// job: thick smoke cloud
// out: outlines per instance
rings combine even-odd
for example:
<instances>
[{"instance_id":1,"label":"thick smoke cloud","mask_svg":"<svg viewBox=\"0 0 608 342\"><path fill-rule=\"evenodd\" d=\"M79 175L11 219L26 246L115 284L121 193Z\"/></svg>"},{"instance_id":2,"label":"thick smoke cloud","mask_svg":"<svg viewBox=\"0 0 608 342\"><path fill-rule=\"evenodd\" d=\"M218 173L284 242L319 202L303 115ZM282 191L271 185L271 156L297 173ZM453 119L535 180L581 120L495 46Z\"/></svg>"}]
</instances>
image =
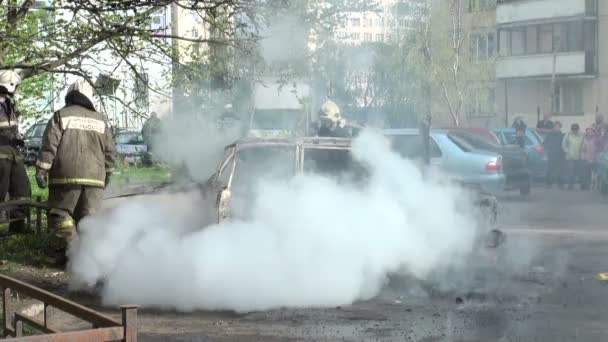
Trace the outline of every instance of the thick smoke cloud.
<instances>
[{"instance_id":1,"label":"thick smoke cloud","mask_svg":"<svg viewBox=\"0 0 608 342\"><path fill-rule=\"evenodd\" d=\"M103 299L105 304L138 303L145 305L186 311L198 309L229 309L242 312L283 307L319 307L341 305L376 296L392 273L407 274L424 280L439 269L457 266L464 263L476 240L477 227L466 198L458 189L423 176L418 168L391 151L388 142L379 134L368 131L355 140L352 153L355 159L369 166L369 181L363 186L345 185L318 175L302 175L283 182L262 182L258 184L252 219L205 227L200 226L201 199L191 194L156 196L134 199L106 213L82 221L80 243L71 247L72 262L70 269L75 278L89 285L104 278Z\"/></svg>"}]
</instances>

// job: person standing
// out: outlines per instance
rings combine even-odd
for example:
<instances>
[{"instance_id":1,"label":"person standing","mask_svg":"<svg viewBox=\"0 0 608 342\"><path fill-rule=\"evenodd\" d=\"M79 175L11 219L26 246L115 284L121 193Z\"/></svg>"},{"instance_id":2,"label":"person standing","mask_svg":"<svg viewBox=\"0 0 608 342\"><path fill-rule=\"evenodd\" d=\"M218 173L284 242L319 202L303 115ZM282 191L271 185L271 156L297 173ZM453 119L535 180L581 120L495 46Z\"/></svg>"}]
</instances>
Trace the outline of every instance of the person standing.
<instances>
[{"instance_id":1,"label":"person standing","mask_svg":"<svg viewBox=\"0 0 608 342\"><path fill-rule=\"evenodd\" d=\"M18 200L31 199L31 191L29 179L25 168L22 154L19 152L18 147L23 145L23 140L21 140L18 129L18 121L19 115L16 109L14 96L17 88L21 81L20 76L15 72L11 70L0 71L0 202L4 202L8 196L11 200ZM9 231L12 233L24 233L26 230L25 220L26 212L22 210L14 210L11 212L12 218L17 218L18 220L9 224Z\"/></svg>"},{"instance_id":2,"label":"person standing","mask_svg":"<svg viewBox=\"0 0 608 342\"><path fill-rule=\"evenodd\" d=\"M158 117L156 112L152 112L149 118L147 119L142 128L142 135L144 142L147 145L149 153L155 150L156 145L158 138L158 136L161 132L161 121Z\"/></svg>"},{"instance_id":3,"label":"person standing","mask_svg":"<svg viewBox=\"0 0 608 342\"><path fill-rule=\"evenodd\" d=\"M551 113L544 113L543 118L543 120L539 121L537 124L536 128L543 131L548 132L550 132L554 127L554 122L550 120L551 115L549 114Z\"/></svg>"},{"instance_id":4,"label":"person standing","mask_svg":"<svg viewBox=\"0 0 608 342\"><path fill-rule=\"evenodd\" d=\"M559 188L563 188L563 183L564 153L562 146L564 135L561 130L562 127L561 122L557 121L554 125L552 130L548 134L543 142L543 146L547 154L548 161L546 181L548 186L551 187L553 183L557 183Z\"/></svg>"},{"instance_id":5,"label":"person standing","mask_svg":"<svg viewBox=\"0 0 608 342\"><path fill-rule=\"evenodd\" d=\"M576 123L571 125L571 130L564 137L562 143L562 147L565 154L566 170L568 189L572 190L576 181L580 174L580 167L582 150L583 138L582 134L580 134L580 126Z\"/></svg>"},{"instance_id":6,"label":"person standing","mask_svg":"<svg viewBox=\"0 0 608 342\"><path fill-rule=\"evenodd\" d=\"M581 190L589 190L590 184L591 184L592 170L593 165L595 162L597 154L596 145L596 139L595 130L592 128L587 128L585 134L583 138L581 162Z\"/></svg>"},{"instance_id":7,"label":"person standing","mask_svg":"<svg viewBox=\"0 0 608 342\"><path fill-rule=\"evenodd\" d=\"M36 180L41 188L49 187L48 203L51 208L49 212L49 227L55 232L55 236L61 240L59 263L65 263L65 249L70 241L77 238L77 225L85 217L95 213L101 204L104 189L109 183L115 161L115 146L110 127L102 113L97 112L92 102L94 89L84 80L80 79L69 86L65 101L65 107L54 113L44 132L40 156L36 164Z\"/></svg>"}]
</instances>

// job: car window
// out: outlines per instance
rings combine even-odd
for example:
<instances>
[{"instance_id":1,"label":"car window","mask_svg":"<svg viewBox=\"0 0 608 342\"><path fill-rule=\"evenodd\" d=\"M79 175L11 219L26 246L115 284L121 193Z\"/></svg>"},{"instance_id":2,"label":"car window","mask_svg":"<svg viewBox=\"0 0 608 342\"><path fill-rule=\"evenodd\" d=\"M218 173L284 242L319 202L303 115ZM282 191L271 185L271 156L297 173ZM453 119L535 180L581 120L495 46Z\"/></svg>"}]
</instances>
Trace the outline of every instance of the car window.
<instances>
[{"instance_id":1,"label":"car window","mask_svg":"<svg viewBox=\"0 0 608 342\"><path fill-rule=\"evenodd\" d=\"M490 143L487 140L473 134L462 132L457 132L452 134L458 137L465 141L472 147L476 149L488 151L495 151L500 148L498 145Z\"/></svg>"},{"instance_id":2,"label":"car window","mask_svg":"<svg viewBox=\"0 0 608 342\"><path fill-rule=\"evenodd\" d=\"M514 131L512 132L502 132L504 138L503 142L507 145L517 145L516 134ZM525 137L525 142L526 146L532 146L536 144L528 134L527 134L523 137Z\"/></svg>"},{"instance_id":3,"label":"car window","mask_svg":"<svg viewBox=\"0 0 608 342\"><path fill-rule=\"evenodd\" d=\"M461 150L465 152L470 152L476 149L475 147L470 144L470 143L458 136L451 133L447 135L448 139L453 143Z\"/></svg>"},{"instance_id":4,"label":"car window","mask_svg":"<svg viewBox=\"0 0 608 342\"><path fill-rule=\"evenodd\" d=\"M27 130L25 134L25 138L30 138L39 137L39 138L43 137L45 128L46 128L46 124L35 124Z\"/></svg>"},{"instance_id":5,"label":"car window","mask_svg":"<svg viewBox=\"0 0 608 342\"><path fill-rule=\"evenodd\" d=\"M416 159L424 157L424 148L423 144L422 139L419 134L413 134L409 135L400 135L388 136L391 141L393 149L397 152L403 157L409 159ZM431 158L436 158L441 157L442 153L435 140L431 137L429 140L430 146L430 150Z\"/></svg>"},{"instance_id":6,"label":"car window","mask_svg":"<svg viewBox=\"0 0 608 342\"><path fill-rule=\"evenodd\" d=\"M255 147L248 147L237 151L237 158L235 171L233 181L233 190L240 191L236 188L246 188L250 189L255 181L268 179L277 180L287 180L294 176L295 168L295 146L257 146Z\"/></svg>"},{"instance_id":7,"label":"car window","mask_svg":"<svg viewBox=\"0 0 608 342\"><path fill-rule=\"evenodd\" d=\"M350 181L357 182L365 180L368 173L365 167L353 159L349 150L331 149L307 148L304 151L303 169L305 173L315 173L337 178L338 182L345 181Z\"/></svg>"}]
</instances>

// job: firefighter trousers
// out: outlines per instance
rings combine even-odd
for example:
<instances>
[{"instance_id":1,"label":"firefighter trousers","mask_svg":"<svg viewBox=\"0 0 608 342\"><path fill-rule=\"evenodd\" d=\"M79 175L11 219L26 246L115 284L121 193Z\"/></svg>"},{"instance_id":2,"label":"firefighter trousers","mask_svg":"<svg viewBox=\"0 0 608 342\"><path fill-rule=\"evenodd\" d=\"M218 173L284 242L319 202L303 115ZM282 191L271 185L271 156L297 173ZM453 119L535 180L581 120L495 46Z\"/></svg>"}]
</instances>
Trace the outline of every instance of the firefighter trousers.
<instances>
[{"instance_id":1,"label":"firefighter trousers","mask_svg":"<svg viewBox=\"0 0 608 342\"><path fill-rule=\"evenodd\" d=\"M49 194L48 203L51 208L49 211L49 226L54 231L56 236L68 240L75 236L77 232L76 228L79 222L85 217L94 214L99 208L102 202L104 189L99 187L86 186L80 185L51 185L49 189Z\"/></svg>"},{"instance_id":2,"label":"firefighter trousers","mask_svg":"<svg viewBox=\"0 0 608 342\"><path fill-rule=\"evenodd\" d=\"M22 200L31 199L31 191L29 179L26 172L22 155L13 147L9 145L4 145L0 147L0 202L4 202L8 199L13 200ZM26 230L26 224L25 220L27 215L27 209L13 209L9 214L11 219L19 219L9 224L9 231L13 233L24 233Z\"/></svg>"}]
</instances>

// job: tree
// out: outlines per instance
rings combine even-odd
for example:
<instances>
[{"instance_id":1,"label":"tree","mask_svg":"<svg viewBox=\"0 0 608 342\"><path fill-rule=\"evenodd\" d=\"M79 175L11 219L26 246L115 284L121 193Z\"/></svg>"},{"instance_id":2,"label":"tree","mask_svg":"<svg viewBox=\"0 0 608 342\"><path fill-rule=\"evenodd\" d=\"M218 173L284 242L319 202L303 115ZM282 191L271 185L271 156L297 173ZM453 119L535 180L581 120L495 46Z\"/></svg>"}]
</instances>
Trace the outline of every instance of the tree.
<instances>
[{"instance_id":1,"label":"tree","mask_svg":"<svg viewBox=\"0 0 608 342\"><path fill-rule=\"evenodd\" d=\"M493 80L494 68L493 60L494 54L489 45L495 44L495 40L489 41L487 37L487 28L491 26L492 17L482 12L465 15L465 2L461 0L451 0L435 4L430 10L430 17L419 20L414 33L413 44L411 50L410 61L420 66L422 70L421 75L428 75L423 81L427 83L433 94L433 103L435 111L447 111L454 125L460 126L465 118L467 112L475 111L480 106L493 106L493 87L489 87L484 84ZM484 39L486 51L482 54L479 49L480 39L478 34L486 35Z\"/></svg>"},{"instance_id":2,"label":"tree","mask_svg":"<svg viewBox=\"0 0 608 342\"><path fill-rule=\"evenodd\" d=\"M18 69L25 81L22 89L33 89L51 80L40 75L59 74L69 74L82 76L94 86L96 73L111 73L121 68L132 74L133 79L148 83L141 66L144 62L161 64L180 63L172 44L177 41L207 45L234 46L238 44L233 27L219 25L212 14L222 10L228 17L237 12L246 15L254 9L256 1L234 0L194 0L186 1L168 0L146 1L96 0L51 0L47 2L28 0L0 0L0 69ZM170 7L187 10L200 17L210 30L217 31L213 36L192 37L186 34L178 35L170 32L170 22L153 28L154 14ZM159 92L153 85L149 85L150 91ZM40 94L26 92L26 94L35 97ZM122 103L129 108L133 103Z\"/></svg>"}]
</instances>

